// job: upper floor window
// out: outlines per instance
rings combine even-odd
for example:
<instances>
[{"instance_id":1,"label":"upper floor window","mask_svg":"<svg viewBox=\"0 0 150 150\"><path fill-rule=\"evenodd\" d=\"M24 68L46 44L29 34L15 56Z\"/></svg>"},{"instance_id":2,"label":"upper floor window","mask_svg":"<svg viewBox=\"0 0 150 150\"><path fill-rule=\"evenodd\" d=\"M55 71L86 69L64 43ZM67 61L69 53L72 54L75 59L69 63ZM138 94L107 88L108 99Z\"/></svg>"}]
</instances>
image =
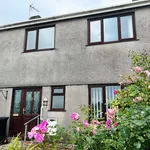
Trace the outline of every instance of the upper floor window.
<instances>
[{"instance_id":1,"label":"upper floor window","mask_svg":"<svg viewBox=\"0 0 150 150\"><path fill-rule=\"evenodd\" d=\"M134 14L126 14L128 15L116 16L112 17L102 18L95 20L90 20L89 23L89 38L88 44L101 44L105 43L114 42L130 40L136 39L135 31L135 27Z\"/></svg>"},{"instance_id":2,"label":"upper floor window","mask_svg":"<svg viewBox=\"0 0 150 150\"><path fill-rule=\"evenodd\" d=\"M39 29L27 30L26 33L26 42L25 51L29 51L44 50L49 50L54 48L54 38L55 32L55 28L53 25L53 27L37 28Z\"/></svg>"}]
</instances>

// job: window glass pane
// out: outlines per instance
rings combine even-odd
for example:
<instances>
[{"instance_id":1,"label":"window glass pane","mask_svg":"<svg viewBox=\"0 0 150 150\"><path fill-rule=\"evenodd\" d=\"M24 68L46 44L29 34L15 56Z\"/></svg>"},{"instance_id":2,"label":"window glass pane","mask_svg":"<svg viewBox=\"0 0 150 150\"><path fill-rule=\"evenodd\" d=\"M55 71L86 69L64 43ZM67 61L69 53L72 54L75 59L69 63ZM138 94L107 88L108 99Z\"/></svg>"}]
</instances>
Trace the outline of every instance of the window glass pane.
<instances>
[{"instance_id":1,"label":"window glass pane","mask_svg":"<svg viewBox=\"0 0 150 150\"><path fill-rule=\"evenodd\" d=\"M118 28L117 17L112 17L114 18L108 18L103 20L104 22L104 42L117 41L118 41Z\"/></svg>"},{"instance_id":2,"label":"window glass pane","mask_svg":"<svg viewBox=\"0 0 150 150\"><path fill-rule=\"evenodd\" d=\"M91 88L91 104L93 111L94 117L98 117L98 118L102 117L102 105L103 101L102 94L102 88L101 87L97 87L95 88ZM98 112L99 111L101 112Z\"/></svg>"},{"instance_id":3,"label":"window glass pane","mask_svg":"<svg viewBox=\"0 0 150 150\"><path fill-rule=\"evenodd\" d=\"M56 28L53 27L51 27L49 28L40 29L39 32L39 38L38 45L38 49L43 49L54 48L54 29Z\"/></svg>"},{"instance_id":4,"label":"window glass pane","mask_svg":"<svg viewBox=\"0 0 150 150\"><path fill-rule=\"evenodd\" d=\"M90 40L91 44L93 42L100 42L101 40L101 22L99 19L98 21L94 21L90 22Z\"/></svg>"},{"instance_id":5,"label":"window glass pane","mask_svg":"<svg viewBox=\"0 0 150 150\"><path fill-rule=\"evenodd\" d=\"M20 113L20 108L21 100L22 90L15 90L14 103L14 108L13 113L21 114Z\"/></svg>"},{"instance_id":6,"label":"window glass pane","mask_svg":"<svg viewBox=\"0 0 150 150\"><path fill-rule=\"evenodd\" d=\"M133 38L133 27L132 16L123 16L125 17L121 17L121 38L124 39L129 38Z\"/></svg>"},{"instance_id":7,"label":"window glass pane","mask_svg":"<svg viewBox=\"0 0 150 150\"><path fill-rule=\"evenodd\" d=\"M27 50L35 49L36 41L36 31L28 31L27 34Z\"/></svg>"},{"instance_id":8,"label":"window glass pane","mask_svg":"<svg viewBox=\"0 0 150 150\"><path fill-rule=\"evenodd\" d=\"M64 96L53 96L53 101L52 108L59 109L64 109Z\"/></svg>"},{"instance_id":9,"label":"window glass pane","mask_svg":"<svg viewBox=\"0 0 150 150\"><path fill-rule=\"evenodd\" d=\"M63 93L63 89L54 89L54 93Z\"/></svg>"},{"instance_id":10,"label":"window glass pane","mask_svg":"<svg viewBox=\"0 0 150 150\"><path fill-rule=\"evenodd\" d=\"M122 88L119 86L106 86L106 109L107 109L110 102L115 99L117 95L114 94L114 91Z\"/></svg>"}]
</instances>

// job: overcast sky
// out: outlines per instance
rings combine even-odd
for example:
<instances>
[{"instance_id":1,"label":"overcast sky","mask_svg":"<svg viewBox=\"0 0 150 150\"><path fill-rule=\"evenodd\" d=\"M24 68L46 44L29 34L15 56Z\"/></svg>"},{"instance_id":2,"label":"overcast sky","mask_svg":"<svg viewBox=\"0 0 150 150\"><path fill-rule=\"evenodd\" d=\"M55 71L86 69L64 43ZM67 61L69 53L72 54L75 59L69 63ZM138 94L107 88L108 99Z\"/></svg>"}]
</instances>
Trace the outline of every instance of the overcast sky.
<instances>
[{"instance_id":1,"label":"overcast sky","mask_svg":"<svg viewBox=\"0 0 150 150\"><path fill-rule=\"evenodd\" d=\"M106 7L114 5L118 5L124 3L132 2L132 0L35 0L35 1L34 6L36 8L41 12L39 13L41 17L47 17L59 15L73 12L77 12L86 10L99 8L104 7ZM29 5L33 3L34 1L34 0L1 0L0 9L0 25L13 23L23 21L28 20L29 16ZM37 13L33 12L32 11L31 15L35 15Z\"/></svg>"}]
</instances>

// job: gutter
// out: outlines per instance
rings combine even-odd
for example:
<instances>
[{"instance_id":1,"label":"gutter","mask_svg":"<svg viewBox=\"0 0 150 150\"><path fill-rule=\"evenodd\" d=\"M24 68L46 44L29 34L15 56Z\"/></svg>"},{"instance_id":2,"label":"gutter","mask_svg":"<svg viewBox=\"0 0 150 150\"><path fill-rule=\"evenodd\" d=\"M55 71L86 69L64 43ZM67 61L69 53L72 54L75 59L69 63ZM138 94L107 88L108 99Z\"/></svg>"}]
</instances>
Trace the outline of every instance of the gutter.
<instances>
[{"instance_id":1,"label":"gutter","mask_svg":"<svg viewBox=\"0 0 150 150\"><path fill-rule=\"evenodd\" d=\"M137 8L148 6L150 6L150 1L148 0L140 0L142 1L134 2L130 3L116 6L113 6L105 8L97 9L86 11L85 11L74 13L63 15L56 16L52 17L36 19L27 21L20 22L6 25L0 26L0 31L12 29L19 28L27 26L36 25L44 23L60 21L71 19L82 18L80 17L85 17L93 15L97 15L99 14L112 12L117 11L121 11L121 10Z\"/></svg>"}]
</instances>

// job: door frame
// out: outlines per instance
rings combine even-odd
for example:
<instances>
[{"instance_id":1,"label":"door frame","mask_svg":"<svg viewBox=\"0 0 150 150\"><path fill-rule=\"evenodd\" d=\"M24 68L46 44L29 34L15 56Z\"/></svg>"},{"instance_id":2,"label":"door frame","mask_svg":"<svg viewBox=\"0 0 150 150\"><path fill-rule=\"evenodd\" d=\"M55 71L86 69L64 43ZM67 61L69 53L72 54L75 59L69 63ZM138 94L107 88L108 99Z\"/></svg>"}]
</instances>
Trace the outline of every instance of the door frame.
<instances>
[{"instance_id":1,"label":"door frame","mask_svg":"<svg viewBox=\"0 0 150 150\"><path fill-rule=\"evenodd\" d=\"M40 92L40 99L39 112L40 115L40 108L42 104L42 87L40 86L36 86L38 87L17 87L13 88L12 98L11 105L10 117L9 128L9 134L13 134L11 132L11 121L13 117L13 112L14 104L15 90L22 90L21 101L22 100L23 98L24 101L22 101L21 102L20 107L20 113L23 118L23 111L22 113L23 107L25 104L25 100L26 95L25 95L27 90L39 90ZM21 123L23 123L22 121Z\"/></svg>"}]
</instances>

